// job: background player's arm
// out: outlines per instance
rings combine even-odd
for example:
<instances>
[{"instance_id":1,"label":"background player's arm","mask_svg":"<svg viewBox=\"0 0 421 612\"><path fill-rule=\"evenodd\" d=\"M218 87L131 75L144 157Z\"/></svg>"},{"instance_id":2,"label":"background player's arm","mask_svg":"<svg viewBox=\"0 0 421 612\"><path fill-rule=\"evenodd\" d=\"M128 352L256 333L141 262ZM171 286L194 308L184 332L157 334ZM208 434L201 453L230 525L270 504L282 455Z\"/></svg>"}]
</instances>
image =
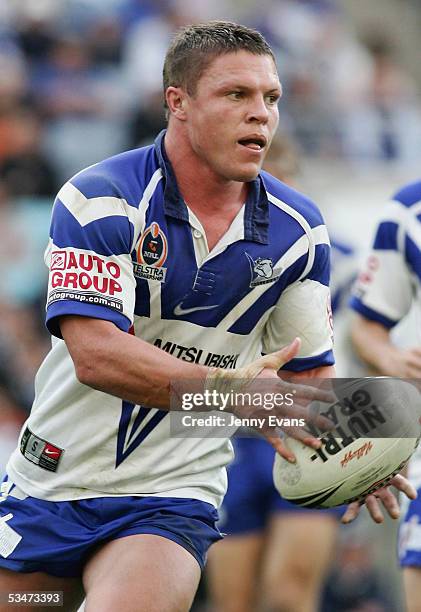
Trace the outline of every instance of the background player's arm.
<instances>
[{"instance_id":1,"label":"background player's arm","mask_svg":"<svg viewBox=\"0 0 421 612\"><path fill-rule=\"evenodd\" d=\"M360 314L356 314L351 327L351 335L352 341L357 352L361 359L375 370L377 374L410 378L417 378L421 377L421 348L401 349L393 345L390 336L390 330L379 322L370 320Z\"/></svg>"}]
</instances>

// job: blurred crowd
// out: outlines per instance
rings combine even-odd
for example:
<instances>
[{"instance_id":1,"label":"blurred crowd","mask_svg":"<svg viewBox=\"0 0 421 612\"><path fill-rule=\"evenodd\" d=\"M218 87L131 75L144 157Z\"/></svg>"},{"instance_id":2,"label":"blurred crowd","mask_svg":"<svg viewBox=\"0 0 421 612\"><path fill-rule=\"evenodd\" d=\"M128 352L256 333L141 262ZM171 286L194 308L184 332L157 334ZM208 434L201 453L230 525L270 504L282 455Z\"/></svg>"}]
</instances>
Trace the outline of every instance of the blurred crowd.
<instances>
[{"instance_id":1,"label":"blurred crowd","mask_svg":"<svg viewBox=\"0 0 421 612\"><path fill-rule=\"evenodd\" d=\"M280 108L280 130L295 142L301 156L368 164L374 162L413 164L421 159L421 98L415 81L398 61L393 40L384 31L367 32L365 38L357 37L336 0L200 0L10 0L0 3L0 472L14 444L21 424L32 404L34 375L50 343L43 324L46 276L42 253L48 238L48 227L52 201L61 184L80 169L115 153L149 142L165 124L162 103L161 70L166 49L175 30L188 23L210 19L232 19L261 30L275 51L284 92Z\"/></svg>"}]
</instances>

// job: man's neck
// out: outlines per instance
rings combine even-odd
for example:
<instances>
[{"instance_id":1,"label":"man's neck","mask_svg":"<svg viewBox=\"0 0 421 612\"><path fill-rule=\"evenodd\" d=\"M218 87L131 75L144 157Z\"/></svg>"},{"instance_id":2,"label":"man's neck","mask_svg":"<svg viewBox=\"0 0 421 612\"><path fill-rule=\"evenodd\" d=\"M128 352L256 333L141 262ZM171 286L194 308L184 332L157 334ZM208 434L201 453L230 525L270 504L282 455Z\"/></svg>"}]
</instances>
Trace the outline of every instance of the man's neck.
<instances>
[{"instance_id":1,"label":"man's neck","mask_svg":"<svg viewBox=\"0 0 421 612\"><path fill-rule=\"evenodd\" d=\"M208 165L193 152L190 145L182 135L175 134L173 130L168 130L165 139L165 150L174 170L179 190L185 202L198 217L208 216L214 213L233 218L237 213L246 200L248 191L247 183L227 180L217 176Z\"/></svg>"}]
</instances>

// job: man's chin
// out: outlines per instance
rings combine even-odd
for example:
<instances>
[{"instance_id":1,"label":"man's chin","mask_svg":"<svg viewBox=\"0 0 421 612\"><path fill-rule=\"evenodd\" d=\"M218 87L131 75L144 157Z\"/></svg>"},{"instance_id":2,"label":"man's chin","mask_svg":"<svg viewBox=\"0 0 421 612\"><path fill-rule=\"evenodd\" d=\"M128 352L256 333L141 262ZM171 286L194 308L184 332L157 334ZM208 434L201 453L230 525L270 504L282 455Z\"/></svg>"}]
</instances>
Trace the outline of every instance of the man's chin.
<instances>
[{"instance_id":1,"label":"man's chin","mask_svg":"<svg viewBox=\"0 0 421 612\"><path fill-rule=\"evenodd\" d=\"M254 165L246 168L241 168L233 170L231 180L242 182L250 182L256 179L261 169L261 165Z\"/></svg>"}]
</instances>

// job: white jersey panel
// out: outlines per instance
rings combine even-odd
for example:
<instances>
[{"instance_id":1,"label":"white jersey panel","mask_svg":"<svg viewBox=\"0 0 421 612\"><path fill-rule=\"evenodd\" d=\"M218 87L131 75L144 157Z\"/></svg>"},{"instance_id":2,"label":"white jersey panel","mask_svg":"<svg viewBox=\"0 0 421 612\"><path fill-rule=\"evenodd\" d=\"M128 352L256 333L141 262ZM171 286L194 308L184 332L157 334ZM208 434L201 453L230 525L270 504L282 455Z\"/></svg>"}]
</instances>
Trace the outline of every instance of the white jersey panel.
<instances>
[{"instance_id":1,"label":"white jersey panel","mask_svg":"<svg viewBox=\"0 0 421 612\"><path fill-rule=\"evenodd\" d=\"M401 252L386 250L375 250L369 255L364 269L360 275L354 289L354 294L362 301L365 306L394 321L398 321L407 314L410 308L414 294L414 281Z\"/></svg>"},{"instance_id":2,"label":"white jersey panel","mask_svg":"<svg viewBox=\"0 0 421 612\"><path fill-rule=\"evenodd\" d=\"M330 308L330 295L329 288L324 285L312 280L305 280L294 284L285 291L269 317L266 327L263 343L263 352L268 353L273 352L292 342L298 335L302 342L298 357L311 357L331 350L333 341L332 316Z\"/></svg>"}]
</instances>

